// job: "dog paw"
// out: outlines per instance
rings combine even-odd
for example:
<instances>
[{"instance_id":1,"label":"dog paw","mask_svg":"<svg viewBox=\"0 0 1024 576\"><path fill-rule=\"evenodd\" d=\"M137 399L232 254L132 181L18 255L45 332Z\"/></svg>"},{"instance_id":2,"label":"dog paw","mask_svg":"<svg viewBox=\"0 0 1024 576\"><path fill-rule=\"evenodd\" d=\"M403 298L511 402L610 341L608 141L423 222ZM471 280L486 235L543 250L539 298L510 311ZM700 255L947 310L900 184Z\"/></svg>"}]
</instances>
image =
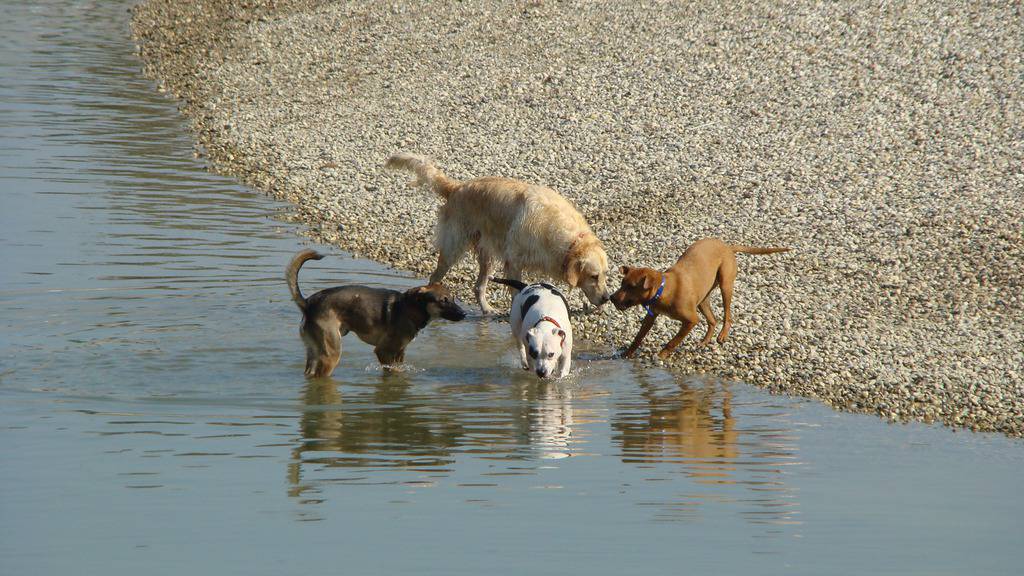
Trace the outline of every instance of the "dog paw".
<instances>
[{"instance_id":1,"label":"dog paw","mask_svg":"<svg viewBox=\"0 0 1024 576\"><path fill-rule=\"evenodd\" d=\"M672 355L672 351L662 349L657 355L657 357L661 360L665 360L671 356Z\"/></svg>"}]
</instances>

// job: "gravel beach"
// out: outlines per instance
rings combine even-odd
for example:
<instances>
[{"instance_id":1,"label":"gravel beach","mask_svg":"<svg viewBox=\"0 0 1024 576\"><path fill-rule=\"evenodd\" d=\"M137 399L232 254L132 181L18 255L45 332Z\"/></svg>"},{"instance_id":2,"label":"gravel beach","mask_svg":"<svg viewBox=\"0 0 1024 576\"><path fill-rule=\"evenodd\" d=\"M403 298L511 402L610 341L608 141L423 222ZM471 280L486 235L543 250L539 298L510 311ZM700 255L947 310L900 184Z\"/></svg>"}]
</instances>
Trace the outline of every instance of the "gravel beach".
<instances>
[{"instance_id":1,"label":"gravel beach","mask_svg":"<svg viewBox=\"0 0 1024 576\"><path fill-rule=\"evenodd\" d=\"M426 276L436 261L432 238L438 199L427 190L407 187L408 177L382 168L389 154L400 151L429 155L453 179L498 174L550 185L574 202L606 245L617 287L621 264L667 267L696 239L711 236L742 244L793 247L789 254L740 255L731 340L698 350L700 325L668 363L677 369L743 380L775 392L813 396L836 408L875 413L894 421L921 420L1018 436L1024 434L1024 9L1020 2L796 3L477 1L455 3L146 1L134 9L133 30L148 74L179 100L196 133L197 153L207 155L213 167L295 204L315 235L350 252ZM576 338L610 352L629 343L643 319L639 308L622 313L606 306L574 318ZM662 317L639 353L640 362L658 363L653 353L677 331L678 323ZM468 257L447 279L468 303L476 262Z\"/></svg>"}]
</instances>

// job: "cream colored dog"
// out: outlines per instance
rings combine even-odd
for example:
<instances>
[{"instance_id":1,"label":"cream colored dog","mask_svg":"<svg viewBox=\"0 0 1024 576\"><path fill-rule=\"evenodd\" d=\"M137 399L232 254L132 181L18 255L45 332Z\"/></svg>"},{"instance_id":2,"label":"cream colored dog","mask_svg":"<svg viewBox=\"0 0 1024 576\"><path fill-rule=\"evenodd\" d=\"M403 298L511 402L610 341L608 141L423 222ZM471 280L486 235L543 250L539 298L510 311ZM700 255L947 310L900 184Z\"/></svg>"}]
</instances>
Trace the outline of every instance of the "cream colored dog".
<instances>
[{"instance_id":1,"label":"cream colored dog","mask_svg":"<svg viewBox=\"0 0 1024 576\"><path fill-rule=\"evenodd\" d=\"M608 261L602 244L573 205L553 189L508 178L486 177L460 182L449 178L422 156L402 153L389 157L386 167L413 172L417 177L413 185L427 185L445 201L439 210L435 241L439 254L437 267L430 277L430 283L438 283L470 248L475 248L480 269L476 283L476 297L484 314L493 313L486 294L494 258L502 260L506 279L521 280L525 271L564 281L571 287L581 289L592 304L600 305L608 301L607 279Z\"/></svg>"}]
</instances>

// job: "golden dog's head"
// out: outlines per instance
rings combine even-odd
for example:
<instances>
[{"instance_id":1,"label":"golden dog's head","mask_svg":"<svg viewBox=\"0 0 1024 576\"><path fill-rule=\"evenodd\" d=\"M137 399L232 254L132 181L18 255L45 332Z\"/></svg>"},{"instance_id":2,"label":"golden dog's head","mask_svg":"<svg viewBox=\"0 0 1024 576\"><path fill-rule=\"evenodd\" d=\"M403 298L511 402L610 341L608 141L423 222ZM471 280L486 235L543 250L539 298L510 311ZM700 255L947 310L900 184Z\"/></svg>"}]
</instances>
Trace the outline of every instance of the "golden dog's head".
<instances>
[{"instance_id":1,"label":"golden dog's head","mask_svg":"<svg viewBox=\"0 0 1024 576\"><path fill-rule=\"evenodd\" d=\"M610 293L607 287L608 263L607 255L597 238L592 238L591 242L584 243L570 254L568 260L566 268L566 280L570 286L580 288L592 304L599 306L605 303L609 300Z\"/></svg>"}]
</instances>

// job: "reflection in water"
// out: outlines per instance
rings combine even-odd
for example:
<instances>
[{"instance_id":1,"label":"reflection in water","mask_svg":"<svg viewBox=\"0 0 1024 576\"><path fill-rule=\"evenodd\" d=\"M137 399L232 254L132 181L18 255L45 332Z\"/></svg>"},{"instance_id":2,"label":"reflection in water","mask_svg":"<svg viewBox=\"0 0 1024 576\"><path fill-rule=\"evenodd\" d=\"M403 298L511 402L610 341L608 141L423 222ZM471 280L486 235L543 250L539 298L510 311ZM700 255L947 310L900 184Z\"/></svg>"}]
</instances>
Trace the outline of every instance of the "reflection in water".
<instances>
[{"instance_id":1,"label":"reflection in water","mask_svg":"<svg viewBox=\"0 0 1024 576\"><path fill-rule=\"evenodd\" d=\"M696 514L696 507L709 501L744 501L755 508L742 512L751 523L792 524L797 513L795 495L786 485L784 467L797 463L796 438L785 431L766 427L741 428L734 413L733 396L729 383L711 379L679 378L661 387L645 375L638 375L643 403L627 403L612 417L612 426L620 443L623 462L637 464L643 468L656 464L672 464L698 485L721 488L707 492L680 494L678 501L660 503L667 513L666 519L676 516L686 518ZM746 495L729 496L729 486L742 487L750 492Z\"/></svg>"},{"instance_id":2,"label":"reflection in water","mask_svg":"<svg viewBox=\"0 0 1024 576\"><path fill-rule=\"evenodd\" d=\"M289 494L307 503L322 503L331 484L366 485L433 486L449 477L459 477L458 486L500 487L502 476L538 475L548 462L574 456L587 458L602 457L588 442L610 426L610 442L625 464L635 466L646 482L668 481L669 492L659 490L657 498L646 497L637 503L658 508L657 519L690 520L700 518L700 509L710 503L740 506L740 514L753 524L793 524L797 515L795 493L786 483L786 468L797 463L796 437L772 424L778 410L766 404L740 406L746 424L742 426L729 384L712 380L682 379L660 372L638 374L638 387L619 394L610 417L604 411L610 391L599 386L582 386L578 382L540 383L529 377L490 384L481 381L424 386L425 374L415 373L378 373L376 378L349 384L329 379L309 380L302 393L302 416L288 467ZM476 478L466 478L457 470L466 457L492 463Z\"/></svg>"},{"instance_id":3,"label":"reflection in water","mask_svg":"<svg viewBox=\"0 0 1024 576\"><path fill-rule=\"evenodd\" d=\"M677 390L667 394L651 384L647 378L641 378L641 397L649 404L646 413L626 413L617 418L612 427L621 434L623 461L634 463L665 462L680 462L685 464L687 473L701 482L728 482L734 468L729 462L739 456L738 434L731 407L732 396L727 384L708 381L693 386L681 381Z\"/></svg>"},{"instance_id":4,"label":"reflection in water","mask_svg":"<svg viewBox=\"0 0 1024 576\"><path fill-rule=\"evenodd\" d=\"M310 379L302 393L303 410L299 426L301 436L295 443L288 468L289 494L312 502L308 494L321 492L320 484L428 484L451 475L460 455L493 462L481 475L489 478L468 485L497 485L493 477L532 474L537 468L536 460L560 459L580 453L580 446L586 443L587 431L579 427L600 423L593 409L578 404L593 402L593 395L570 383L541 383L530 377L491 385L478 382L466 384L450 383L434 387L415 385L416 373L380 373L377 382L343 383L333 379ZM353 474L336 475L339 470L351 470Z\"/></svg>"},{"instance_id":5,"label":"reflection in water","mask_svg":"<svg viewBox=\"0 0 1024 576\"><path fill-rule=\"evenodd\" d=\"M349 405L344 404L340 390L341 384L332 378L310 379L303 392L304 408L300 422L301 438L293 450L289 468L290 496L300 496L312 489L311 484L303 482L303 467L315 467L318 472L354 468L367 472L397 468L427 473L443 473L452 462L451 449L461 434L460 426L449 415L436 413L428 414L420 406L403 401L410 386L408 376L400 373L383 373L370 399L353 394L356 401ZM339 478L318 478L318 482L361 483L375 482L365 475Z\"/></svg>"},{"instance_id":6,"label":"reflection in water","mask_svg":"<svg viewBox=\"0 0 1024 576\"><path fill-rule=\"evenodd\" d=\"M577 422L577 417L574 413L574 389L570 386L560 386L554 384L539 386L538 394L533 406L530 440L539 452L541 459L558 459L571 456L576 444L582 441L574 435L573 429Z\"/></svg>"}]
</instances>

